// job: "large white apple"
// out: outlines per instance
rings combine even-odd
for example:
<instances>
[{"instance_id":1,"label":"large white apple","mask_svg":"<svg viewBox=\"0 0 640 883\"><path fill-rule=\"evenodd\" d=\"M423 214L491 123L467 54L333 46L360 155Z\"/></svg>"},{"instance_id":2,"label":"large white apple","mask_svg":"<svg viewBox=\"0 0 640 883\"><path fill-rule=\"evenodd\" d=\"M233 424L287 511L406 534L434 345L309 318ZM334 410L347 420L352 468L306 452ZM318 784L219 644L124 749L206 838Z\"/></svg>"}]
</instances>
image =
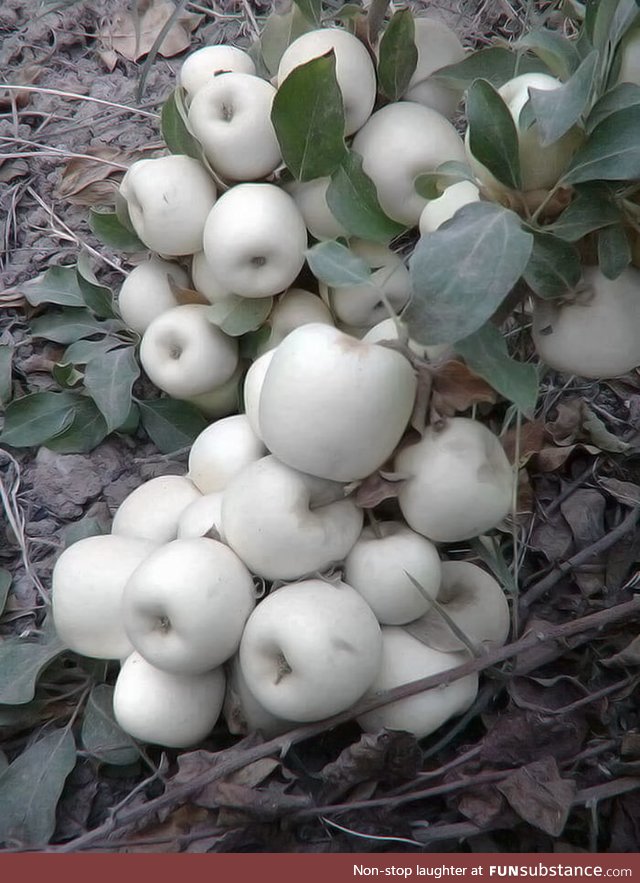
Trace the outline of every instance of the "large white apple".
<instances>
[{"instance_id":1,"label":"large white apple","mask_svg":"<svg viewBox=\"0 0 640 883\"><path fill-rule=\"evenodd\" d=\"M235 372L239 361L237 340L227 335L208 319L210 307L198 304L186 304L167 310L150 324L143 335L140 347L140 361L146 373L153 383L174 398L183 399L209 392L225 384Z\"/></svg>"},{"instance_id":2,"label":"large white apple","mask_svg":"<svg viewBox=\"0 0 640 883\"><path fill-rule=\"evenodd\" d=\"M118 306L123 320L127 326L141 335L153 320L167 310L180 305L174 294L172 284L178 288L189 289L189 277L185 270L176 263L163 260L154 255L147 261L136 266L127 276L118 295Z\"/></svg>"},{"instance_id":3,"label":"large white apple","mask_svg":"<svg viewBox=\"0 0 640 883\"><path fill-rule=\"evenodd\" d=\"M345 498L341 484L317 478L288 467L270 455L246 466L225 488L222 504L222 528L227 542L254 573L268 579L294 579L328 568L331 564L344 558L356 541L362 529L363 513L352 500Z\"/></svg>"},{"instance_id":4,"label":"large white apple","mask_svg":"<svg viewBox=\"0 0 640 883\"><path fill-rule=\"evenodd\" d=\"M59 637L68 648L85 656L104 659L119 659L129 654L133 649L122 624L121 606L124 587L133 572L156 547L156 543L138 538L104 535L81 539L64 550L55 563L52 578L52 602L53 620Z\"/></svg>"},{"instance_id":5,"label":"large white apple","mask_svg":"<svg viewBox=\"0 0 640 883\"><path fill-rule=\"evenodd\" d=\"M238 647L244 625L255 604L253 577L239 558L227 545L209 538L175 539L158 548L148 556L130 577L124 589L122 611L124 626L132 645L150 663L160 669L179 674L198 674L213 669L231 657Z\"/></svg>"},{"instance_id":6,"label":"large white apple","mask_svg":"<svg viewBox=\"0 0 640 883\"><path fill-rule=\"evenodd\" d=\"M248 53L234 46L222 44L211 46L206 46L191 53L185 60L179 72L178 79L178 84L184 88L187 93L188 98L192 98L198 90L212 81L219 74L225 72L237 72L246 74L255 75L256 71L255 65Z\"/></svg>"},{"instance_id":7,"label":"large white apple","mask_svg":"<svg viewBox=\"0 0 640 883\"><path fill-rule=\"evenodd\" d=\"M419 219L419 231L422 236L435 231L447 221L451 219L460 208L472 202L479 201L479 188L470 181L461 181L447 187L441 196L429 201L424 208Z\"/></svg>"},{"instance_id":8,"label":"large white apple","mask_svg":"<svg viewBox=\"0 0 640 883\"><path fill-rule=\"evenodd\" d=\"M304 264L307 241L307 232L304 220L292 198L278 186L266 183L243 183L233 187L220 197L208 216L203 233L204 251L222 285L230 291L243 297L267 297L281 292L292 284Z\"/></svg>"},{"instance_id":9,"label":"large white apple","mask_svg":"<svg viewBox=\"0 0 640 883\"><path fill-rule=\"evenodd\" d=\"M271 119L271 111L276 89L266 80L249 74L232 72L218 75L199 90L192 100L188 115L191 130L202 146L206 156L215 172L231 181L247 181L267 177L282 161L279 144Z\"/></svg>"},{"instance_id":10,"label":"large white apple","mask_svg":"<svg viewBox=\"0 0 640 883\"><path fill-rule=\"evenodd\" d=\"M433 543L400 522L388 521L373 527L366 527L345 559L345 581L360 593L372 609L381 624L396 625L407 623L425 614L431 607L431 599L437 598L441 581L441 564L437 549ZM423 587L428 596L423 595L411 580L410 576Z\"/></svg>"},{"instance_id":11,"label":"large white apple","mask_svg":"<svg viewBox=\"0 0 640 883\"><path fill-rule=\"evenodd\" d=\"M239 652L227 663L227 688L223 708L223 714L229 730L232 734L242 734L260 732L265 738L270 739L293 728L298 725L276 716L263 707L251 692L248 687L240 665Z\"/></svg>"},{"instance_id":12,"label":"large white apple","mask_svg":"<svg viewBox=\"0 0 640 883\"><path fill-rule=\"evenodd\" d=\"M267 324L270 328L270 337L258 351L265 352L276 347L292 330L306 324L318 323L330 325L334 324L330 310L325 304L321 297L309 291L299 288L291 288L278 298L269 316Z\"/></svg>"},{"instance_id":13,"label":"large white apple","mask_svg":"<svg viewBox=\"0 0 640 883\"><path fill-rule=\"evenodd\" d=\"M259 421L259 407L261 391L267 371L276 350L275 348L265 352L254 361L247 372L244 382L243 393L245 412L250 425L255 435L262 440L262 436Z\"/></svg>"},{"instance_id":14,"label":"large white apple","mask_svg":"<svg viewBox=\"0 0 640 883\"><path fill-rule=\"evenodd\" d=\"M157 543L164 543L176 538L178 522L181 514L188 505L201 497L201 493L189 478L179 475L165 475L153 478L141 484L126 497L115 512L112 524L112 533L124 537L135 537L152 540Z\"/></svg>"},{"instance_id":15,"label":"large white apple","mask_svg":"<svg viewBox=\"0 0 640 883\"><path fill-rule=\"evenodd\" d=\"M393 219L408 226L416 226L427 200L418 194L414 185L415 179L423 174L434 172L438 166L447 161L466 161L464 145L454 126L443 116L433 109L408 101L401 101L390 104L375 112L355 137L351 147L362 156L364 172L373 180L382 209Z\"/></svg>"},{"instance_id":16,"label":"large white apple","mask_svg":"<svg viewBox=\"0 0 640 883\"><path fill-rule=\"evenodd\" d=\"M222 542L226 542L221 524L222 499L223 495L221 491L205 494L187 506L183 511L178 521L177 534L177 539L204 537L209 536Z\"/></svg>"},{"instance_id":17,"label":"large white apple","mask_svg":"<svg viewBox=\"0 0 640 883\"><path fill-rule=\"evenodd\" d=\"M478 421L462 417L449 419L441 426L429 426L420 442L406 447L396 456L394 470L407 477L399 490L398 501L405 519L414 530L437 542L453 542L477 536L495 527L509 512L512 500L513 484L512 468L498 438L486 427Z\"/></svg>"},{"instance_id":18,"label":"large white apple","mask_svg":"<svg viewBox=\"0 0 640 883\"><path fill-rule=\"evenodd\" d=\"M264 445L255 435L245 414L237 414L214 422L198 435L191 446L188 463L188 475L198 489L204 494L223 490L234 476L238 474L245 466L265 456L266 452Z\"/></svg>"},{"instance_id":19,"label":"large white apple","mask_svg":"<svg viewBox=\"0 0 640 883\"><path fill-rule=\"evenodd\" d=\"M471 706L477 694L479 677L474 673L458 679L447 685L430 689L406 698L385 705L361 715L356 719L365 732L377 732L382 729L399 730L410 732L420 739L432 733L453 716L461 714ZM382 659L378 675L367 693L373 697L378 693L455 667L465 662L469 656L463 653L446 653L427 647L400 627L388 625L382 629Z\"/></svg>"},{"instance_id":20,"label":"large white apple","mask_svg":"<svg viewBox=\"0 0 640 883\"><path fill-rule=\"evenodd\" d=\"M120 185L120 193L126 201L131 222L137 235L148 248L163 255L187 255L200 251L202 247L202 236L206 219L216 200L217 192L214 182L201 163L188 156L175 154L161 157L136 161L129 168Z\"/></svg>"},{"instance_id":21,"label":"large white apple","mask_svg":"<svg viewBox=\"0 0 640 883\"><path fill-rule=\"evenodd\" d=\"M416 388L415 374L408 360L400 353L378 345L364 343L327 325L309 324L292 331L276 349L266 372L259 399L259 428L267 448L286 464L319 477L346 482L363 478L375 471L390 457L404 432L412 412Z\"/></svg>"},{"instance_id":22,"label":"large white apple","mask_svg":"<svg viewBox=\"0 0 640 883\"><path fill-rule=\"evenodd\" d=\"M203 295L213 304L220 302L229 296L230 292L225 289L217 277L214 269L207 260L204 251L200 251L193 255L191 266L191 276L195 289Z\"/></svg>"},{"instance_id":23,"label":"large white apple","mask_svg":"<svg viewBox=\"0 0 640 883\"><path fill-rule=\"evenodd\" d=\"M285 184L284 188L293 198L304 219L306 226L313 237L319 240L335 239L348 236L347 232L332 214L327 202L326 195L331 179L327 177L322 177L303 182L295 181Z\"/></svg>"},{"instance_id":24,"label":"large white apple","mask_svg":"<svg viewBox=\"0 0 640 883\"><path fill-rule=\"evenodd\" d=\"M351 135L362 127L371 114L376 96L376 76L374 66L370 56L362 42L345 30L333 27L312 30L295 39L285 51L280 61L277 76L278 89L295 68L333 50L335 55L335 66L337 83L342 94L345 114L345 135Z\"/></svg>"},{"instance_id":25,"label":"large white apple","mask_svg":"<svg viewBox=\"0 0 640 883\"><path fill-rule=\"evenodd\" d=\"M453 115L462 96L461 90L451 88L430 77L432 73L443 67L462 61L466 55L458 36L443 22L431 17L416 17L414 21L415 27L414 39L418 53L417 65L403 98L434 109L447 118Z\"/></svg>"},{"instance_id":26,"label":"large white apple","mask_svg":"<svg viewBox=\"0 0 640 883\"><path fill-rule=\"evenodd\" d=\"M124 662L116 680L113 701L114 717L121 728L133 737L142 741L174 748L186 748L198 743L207 736L220 716L225 693L225 676L221 667L198 675L180 675L159 670L150 664L139 654L134 652Z\"/></svg>"},{"instance_id":27,"label":"large white apple","mask_svg":"<svg viewBox=\"0 0 640 883\"><path fill-rule=\"evenodd\" d=\"M248 687L259 703L276 716L293 721L319 720L346 709L360 698L377 676L381 659L381 638L380 627L371 609L357 592L344 583L331 583L316 579L288 585L273 591L256 607L246 624L240 647L240 665Z\"/></svg>"}]
</instances>

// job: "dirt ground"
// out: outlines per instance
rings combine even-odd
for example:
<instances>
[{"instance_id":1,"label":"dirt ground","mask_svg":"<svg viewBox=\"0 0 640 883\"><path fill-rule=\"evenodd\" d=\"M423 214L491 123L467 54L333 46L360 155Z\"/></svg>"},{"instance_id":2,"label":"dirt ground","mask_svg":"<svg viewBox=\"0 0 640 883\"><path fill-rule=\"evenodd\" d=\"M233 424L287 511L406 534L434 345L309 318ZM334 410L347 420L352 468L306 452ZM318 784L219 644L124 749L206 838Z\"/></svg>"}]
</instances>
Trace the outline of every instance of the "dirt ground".
<instances>
[{"instance_id":1,"label":"dirt ground","mask_svg":"<svg viewBox=\"0 0 640 883\"><path fill-rule=\"evenodd\" d=\"M637 618L616 618L614 610L631 599L640 556L640 540L634 528L640 500L638 446L640 435L640 382L635 375L612 383L585 385L553 377L546 382L539 421L524 427L519 452L524 463L520 520L513 533L522 596L520 634L551 629L555 638L515 655L486 679L473 713L418 749L413 739L386 734L362 739L352 723L294 745L283 761L226 783L216 802L182 797L160 815L145 803L158 798L176 773L177 754L154 749L130 767L104 765L82 750L59 801L53 843L72 849L107 845L107 834L125 850L262 851L627 851L640 850L640 758ZM69 162L93 152L123 165L162 148L156 116L186 53L156 60L148 70L141 103L135 100L143 66L108 49L109 22L127 6L117 0L86 2L3 0L0 9L0 78L4 83L36 85L40 92L0 92L0 221L2 225L0 343L15 346L14 393L57 388L49 370L60 350L31 338L21 285L54 264L73 263L84 249L101 281L117 290L127 266L126 257L103 246L91 233L87 211L111 191L105 182L79 179ZM12 574L11 592L0 623L1 636L36 634L53 563L71 528L88 517L107 526L118 504L142 481L164 472L184 472L184 458L163 456L143 437L115 436L87 455L57 454L47 449L0 451L5 520L0 535L0 565ZM0 756L12 761L51 721L66 722L74 712L75 663L56 668L47 685L46 713L31 703L19 714L0 707ZM452 3L429 3L475 48L497 34L509 38L521 30L527 4L504 0ZM270 3L203 2L184 9L193 16L190 49L215 42L249 43L255 19L268 12ZM233 743L219 728L189 763L193 777L202 774L216 751ZM107 824L112 806L124 801L132 815L92 840L86 832ZM601 615L600 630L552 631L591 614ZM64 92L105 100L109 106L72 98ZM225 800L235 808L213 809ZM512 539L503 537L513 556Z\"/></svg>"}]
</instances>

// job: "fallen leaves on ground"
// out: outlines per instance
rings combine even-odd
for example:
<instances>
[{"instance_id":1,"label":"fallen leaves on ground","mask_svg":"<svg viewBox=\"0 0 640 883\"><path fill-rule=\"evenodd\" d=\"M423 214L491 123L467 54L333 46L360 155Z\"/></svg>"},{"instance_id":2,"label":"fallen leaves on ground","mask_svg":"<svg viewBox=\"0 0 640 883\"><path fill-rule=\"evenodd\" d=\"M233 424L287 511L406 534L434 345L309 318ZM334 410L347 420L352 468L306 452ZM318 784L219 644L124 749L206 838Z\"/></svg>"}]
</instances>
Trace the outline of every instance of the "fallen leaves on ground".
<instances>
[{"instance_id":1,"label":"fallen leaves on ground","mask_svg":"<svg viewBox=\"0 0 640 883\"><path fill-rule=\"evenodd\" d=\"M127 164L127 159L120 150L104 145L97 145L86 148L85 155L70 159L64 167L61 178L56 190L58 196L74 204L90 206L113 204L118 185L124 173L122 166Z\"/></svg>"},{"instance_id":2,"label":"fallen leaves on ground","mask_svg":"<svg viewBox=\"0 0 640 883\"><path fill-rule=\"evenodd\" d=\"M146 3L138 3L138 17L122 7L106 22L99 34L101 45L100 56L109 70L114 70L119 55L134 63L148 54L166 24L174 14L176 7L170 0L151 0ZM165 57L173 57L189 48L191 41L190 35L200 22L201 16L182 11L176 18L161 43L158 50L159 54Z\"/></svg>"}]
</instances>

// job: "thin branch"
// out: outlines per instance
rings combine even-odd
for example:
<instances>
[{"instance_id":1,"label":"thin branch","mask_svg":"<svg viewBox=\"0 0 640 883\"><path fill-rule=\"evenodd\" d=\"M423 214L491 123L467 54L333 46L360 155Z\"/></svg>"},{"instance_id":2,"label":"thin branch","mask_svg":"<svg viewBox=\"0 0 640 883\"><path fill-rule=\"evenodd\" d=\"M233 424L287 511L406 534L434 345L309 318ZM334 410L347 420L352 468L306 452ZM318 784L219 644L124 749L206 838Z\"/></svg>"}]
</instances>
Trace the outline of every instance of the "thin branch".
<instances>
[{"instance_id":1,"label":"thin branch","mask_svg":"<svg viewBox=\"0 0 640 883\"><path fill-rule=\"evenodd\" d=\"M91 102L126 112L144 116L154 120L159 119L159 114L146 111L125 105L77 93L48 88L4 83L0 83L0 89L21 92L32 92L42 94L46 94L69 99Z\"/></svg>"}]
</instances>

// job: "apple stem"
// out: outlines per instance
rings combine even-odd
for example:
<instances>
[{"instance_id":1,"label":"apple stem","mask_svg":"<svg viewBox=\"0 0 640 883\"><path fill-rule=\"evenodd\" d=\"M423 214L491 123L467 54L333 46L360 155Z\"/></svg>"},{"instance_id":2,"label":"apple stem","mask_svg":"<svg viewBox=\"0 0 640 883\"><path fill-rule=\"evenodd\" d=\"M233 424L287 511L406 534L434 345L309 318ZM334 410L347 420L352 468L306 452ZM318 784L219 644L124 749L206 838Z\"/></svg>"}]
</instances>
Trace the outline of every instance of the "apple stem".
<instances>
[{"instance_id":1,"label":"apple stem","mask_svg":"<svg viewBox=\"0 0 640 883\"><path fill-rule=\"evenodd\" d=\"M366 509L366 513L371 527L376 538L381 539L383 538L383 536L379 522L374 514L372 509Z\"/></svg>"}]
</instances>

